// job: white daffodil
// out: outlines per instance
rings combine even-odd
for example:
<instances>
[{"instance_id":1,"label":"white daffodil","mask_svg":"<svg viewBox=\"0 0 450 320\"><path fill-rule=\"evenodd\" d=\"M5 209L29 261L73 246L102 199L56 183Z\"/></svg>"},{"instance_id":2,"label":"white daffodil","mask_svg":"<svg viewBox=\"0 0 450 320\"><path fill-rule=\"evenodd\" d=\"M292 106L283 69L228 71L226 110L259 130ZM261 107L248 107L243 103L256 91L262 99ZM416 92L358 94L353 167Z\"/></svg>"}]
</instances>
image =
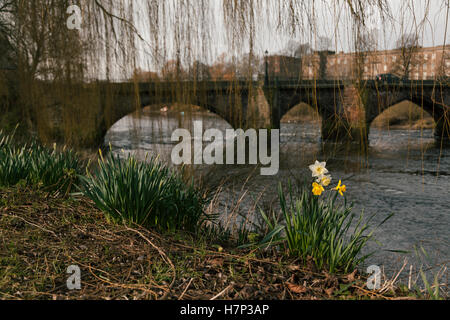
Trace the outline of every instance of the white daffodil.
<instances>
[{"instance_id":1,"label":"white daffodil","mask_svg":"<svg viewBox=\"0 0 450 320\"><path fill-rule=\"evenodd\" d=\"M332 177L329 175L321 175L323 176L319 176L316 180L317 183L321 184L321 185L326 187L327 186L331 183Z\"/></svg>"},{"instance_id":2,"label":"white daffodil","mask_svg":"<svg viewBox=\"0 0 450 320\"><path fill-rule=\"evenodd\" d=\"M320 177L328 173L328 170L324 167L326 166L326 162L319 162L316 160L314 164L310 165L309 168L312 172L312 176L315 177Z\"/></svg>"}]
</instances>

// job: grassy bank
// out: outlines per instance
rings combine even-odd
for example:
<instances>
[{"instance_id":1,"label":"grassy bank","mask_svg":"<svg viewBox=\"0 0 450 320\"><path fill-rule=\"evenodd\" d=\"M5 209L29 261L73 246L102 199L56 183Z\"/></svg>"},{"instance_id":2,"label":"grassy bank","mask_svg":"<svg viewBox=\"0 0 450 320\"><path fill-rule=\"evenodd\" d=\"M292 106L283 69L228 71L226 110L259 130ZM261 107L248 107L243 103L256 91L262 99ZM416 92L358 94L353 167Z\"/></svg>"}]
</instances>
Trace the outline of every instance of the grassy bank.
<instances>
[{"instance_id":1,"label":"grassy bank","mask_svg":"<svg viewBox=\"0 0 450 320\"><path fill-rule=\"evenodd\" d=\"M316 268L313 263L305 265L299 261L274 250L239 249L216 241L210 237L183 232L161 234L138 226L131 227L107 222L103 213L94 207L92 202L83 197L65 199L27 188L0 188L0 298L5 299L211 299L364 299L370 298L383 299L414 298L418 295L411 295L393 286L384 292L370 291L365 286L366 278L356 271L341 275L331 275ZM66 286L67 275L66 270L69 265L78 265L81 270L81 290L68 290Z\"/></svg>"},{"instance_id":2,"label":"grassy bank","mask_svg":"<svg viewBox=\"0 0 450 320\"><path fill-rule=\"evenodd\" d=\"M267 227L257 234L241 228L238 236L227 233L214 218L217 209L206 211L210 200L193 181L187 181L177 172L172 171L154 159L142 163L130 158L123 160L100 154L97 165L93 168L78 159L78 155L70 150L44 147L37 144L16 145L10 136L2 136L0 140L0 297L4 299L201 299L320 299L411 298L421 296L420 290L414 293L398 288L394 282L385 281L375 292L367 289L367 279L356 271L359 263L365 260L359 253L371 236L366 230L370 227L359 219L355 230L350 231L353 215L351 205L337 196L344 196L345 185L325 188L330 184L331 176L319 175L319 184L314 181L312 193L309 182L303 190L291 190L288 202L280 185L280 201L284 222L277 217L274 211L261 212ZM82 289L73 291L67 289L67 268L72 265L80 266L82 274ZM317 161L311 170L327 170Z\"/></svg>"}]
</instances>

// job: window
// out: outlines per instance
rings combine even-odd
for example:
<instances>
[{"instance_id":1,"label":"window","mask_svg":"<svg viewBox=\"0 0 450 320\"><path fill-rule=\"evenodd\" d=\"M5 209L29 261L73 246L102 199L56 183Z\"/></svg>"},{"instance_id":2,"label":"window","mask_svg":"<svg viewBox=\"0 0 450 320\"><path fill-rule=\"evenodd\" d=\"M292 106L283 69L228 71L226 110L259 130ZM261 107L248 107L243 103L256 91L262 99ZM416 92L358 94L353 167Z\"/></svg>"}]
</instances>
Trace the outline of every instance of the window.
<instances>
[{"instance_id":1,"label":"window","mask_svg":"<svg viewBox=\"0 0 450 320\"><path fill-rule=\"evenodd\" d=\"M428 54L424 54L424 59L427 60L428 58Z\"/></svg>"},{"instance_id":2,"label":"window","mask_svg":"<svg viewBox=\"0 0 450 320\"><path fill-rule=\"evenodd\" d=\"M435 60L436 59L436 55L434 52L432 55L432 59Z\"/></svg>"},{"instance_id":3,"label":"window","mask_svg":"<svg viewBox=\"0 0 450 320\"><path fill-rule=\"evenodd\" d=\"M396 56L393 56L392 59L393 62L395 62L397 58Z\"/></svg>"},{"instance_id":4,"label":"window","mask_svg":"<svg viewBox=\"0 0 450 320\"><path fill-rule=\"evenodd\" d=\"M386 73L387 69L387 65L384 65L384 70Z\"/></svg>"},{"instance_id":5,"label":"window","mask_svg":"<svg viewBox=\"0 0 450 320\"><path fill-rule=\"evenodd\" d=\"M427 64L425 64L427 63L423 64L423 69L427 69Z\"/></svg>"},{"instance_id":6,"label":"window","mask_svg":"<svg viewBox=\"0 0 450 320\"><path fill-rule=\"evenodd\" d=\"M346 66L347 63L347 59L344 59L344 63Z\"/></svg>"},{"instance_id":7,"label":"window","mask_svg":"<svg viewBox=\"0 0 450 320\"><path fill-rule=\"evenodd\" d=\"M427 77L427 72L423 72L423 79L426 79Z\"/></svg>"}]
</instances>

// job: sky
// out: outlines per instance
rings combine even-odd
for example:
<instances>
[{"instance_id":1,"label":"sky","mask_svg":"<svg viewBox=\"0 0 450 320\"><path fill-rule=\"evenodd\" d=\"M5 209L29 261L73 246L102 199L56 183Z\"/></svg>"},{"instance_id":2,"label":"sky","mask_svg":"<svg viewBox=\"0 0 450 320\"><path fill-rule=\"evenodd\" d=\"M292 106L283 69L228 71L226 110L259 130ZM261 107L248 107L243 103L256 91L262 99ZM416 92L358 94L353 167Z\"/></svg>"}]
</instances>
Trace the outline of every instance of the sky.
<instances>
[{"instance_id":1,"label":"sky","mask_svg":"<svg viewBox=\"0 0 450 320\"><path fill-rule=\"evenodd\" d=\"M377 13L373 13L367 24L367 30L379 32L377 50L393 49L396 41L402 33L418 32L422 46L427 47L441 45L445 43L450 45L450 26L446 26L448 11L442 0L389 0L389 5L393 17L384 23ZM343 5L336 6L332 0L325 3L316 2L317 30L297 35L297 39L291 35L281 35L275 31L275 27L268 25L260 31L260 37L257 42L257 50L261 52L267 51L276 53L284 48L289 40L312 43L314 47L319 36L324 36L332 39L332 49L338 52L342 51L346 52L353 51L351 38L352 34L352 28L348 14ZM427 19L420 24L426 15ZM226 43L224 43L224 50L226 50ZM445 37L446 28L447 32Z\"/></svg>"},{"instance_id":2,"label":"sky","mask_svg":"<svg viewBox=\"0 0 450 320\"><path fill-rule=\"evenodd\" d=\"M255 54L262 56L266 50L271 54L280 53L290 40L300 43L309 43L313 48L317 48L317 41L319 37L327 37L331 39L331 50L349 52L354 51L352 20L345 0L300 0L295 4L306 6L301 9L302 15L296 23L297 27L294 32L289 32L285 29L280 30L277 26L278 19L274 16L277 12L280 0L259 0L263 5L263 15L256 17L256 34L253 45ZM373 34L377 34L377 50L394 49L396 41L401 34L418 32L421 46L427 47L445 44L450 44L450 27L447 23L449 11L450 0L387 0L392 15L384 22L376 11L370 12L366 23L367 31ZM228 57L241 55L249 51L249 41L244 35L239 43L234 42L235 38L230 38L224 20L222 0L203 0L211 7L206 13L209 26L192 24L199 35L203 27L208 34L207 41L200 40L183 35L179 38L182 50L188 47L191 61L198 60L210 64L214 62L224 52ZM164 27L166 39L163 46L168 50L162 54L165 60L175 59L174 36L170 34L177 30L183 34L183 26L178 26L179 17L172 16L171 10L174 12L180 9L178 0L163 0L165 4L168 16ZM152 38L148 22L149 17L145 10L141 10L142 14L139 18L137 28L142 36L147 40L147 44L143 44L138 64L143 70L154 70L160 68L154 66L154 62L147 52L151 51ZM189 18L195 20L195 15L200 13L187 9L185 23L189 23ZM136 0L137 8L146 0ZM282 23L290 23L283 16Z\"/></svg>"}]
</instances>

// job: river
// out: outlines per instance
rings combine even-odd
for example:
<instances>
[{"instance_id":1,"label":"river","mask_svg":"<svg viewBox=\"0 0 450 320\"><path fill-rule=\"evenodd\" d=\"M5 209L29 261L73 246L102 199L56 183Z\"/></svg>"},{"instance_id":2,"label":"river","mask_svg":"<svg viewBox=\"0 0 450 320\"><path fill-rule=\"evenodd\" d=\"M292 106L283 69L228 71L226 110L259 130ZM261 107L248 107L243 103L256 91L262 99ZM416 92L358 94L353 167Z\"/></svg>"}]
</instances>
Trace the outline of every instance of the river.
<instances>
[{"instance_id":1,"label":"river","mask_svg":"<svg viewBox=\"0 0 450 320\"><path fill-rule=\"evenodd\" d=\"M407 282L411 270L413 283L420 278L419 269L425 269L429 282L433 276L448 266L450 251L450 148L436 145L431 130L393 130L371 129L369 137L370 145L367 155L362 155L358 146L338 144L322 144L320 138L320 123L282 123L280 131L280 170L276 176L261 176L253 165L233 165L197 166L194 172L213 188L220 186L221 191L217 196L216 205L228 225L243 218L256 214L255 201L264 208L277 207L277 186L279 181L286 185L288 180L294 181L312 178L308 166L316 160L327 162L327 167L333 176L333 183L340 179L347 185L347 198L354 203L356 212L364 211L365 216L376 215L372 222L374 227L391 213L395 215L375 231L376 242L371 242L365 252L375 252L362 267L379 265L388 277L393 277L406 261L406 266L399 278ZM129 115L112 126L105 138L105 143L110 144L113 152L123 157L131 153L144 160L146 153L159 156L161 160L170 164L171 151L176 143L171 141L171 133L177 128L192 128L193 120L203 120L203 129L214 128L223 130L231 128L229 124L214 114L207 112L185 113L181 112L167 113L146 110L139 116ZM440 282L448 283L448 270L440 277Z\"/></svg>"}]
</instances>

